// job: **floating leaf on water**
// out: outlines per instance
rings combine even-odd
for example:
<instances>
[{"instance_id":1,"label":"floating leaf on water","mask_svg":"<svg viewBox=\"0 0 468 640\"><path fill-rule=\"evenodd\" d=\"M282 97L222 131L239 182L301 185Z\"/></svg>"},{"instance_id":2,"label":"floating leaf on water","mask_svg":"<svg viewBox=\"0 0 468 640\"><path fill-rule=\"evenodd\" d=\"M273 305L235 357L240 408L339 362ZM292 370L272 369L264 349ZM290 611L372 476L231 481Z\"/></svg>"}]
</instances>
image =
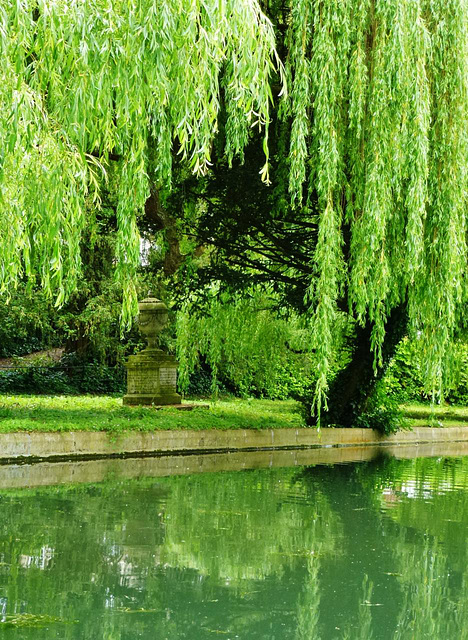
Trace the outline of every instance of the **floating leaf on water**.
<instances>
[{"instance_id":1,"label":"floating leaf on water","mask_svg":"<svg viewBox=\"0 0 468 640\"><path fill-rule=\"evenodd\" d=\"M0 629L9 627L14 628L22 627L39 628L45 627L49 624L61 623L64 624L73 624L77 622L76 620L70 621L58 617L42 614L21 613L19 614L13 614L4 616L4 618L0 623Z\"/></svg>"},{"instance_id":2,"label":"floating leaf on water","mask_svg":"<svg viewBox=\"0 0 468 640\"><path fill-rule=\"evenodd\" d=\"M136 609L132 609L128 607L119 607L115 609L115 610L120 613L155 613L158 611L155 609L146 609L142 608Z\"/></svg>"}]
</instances>

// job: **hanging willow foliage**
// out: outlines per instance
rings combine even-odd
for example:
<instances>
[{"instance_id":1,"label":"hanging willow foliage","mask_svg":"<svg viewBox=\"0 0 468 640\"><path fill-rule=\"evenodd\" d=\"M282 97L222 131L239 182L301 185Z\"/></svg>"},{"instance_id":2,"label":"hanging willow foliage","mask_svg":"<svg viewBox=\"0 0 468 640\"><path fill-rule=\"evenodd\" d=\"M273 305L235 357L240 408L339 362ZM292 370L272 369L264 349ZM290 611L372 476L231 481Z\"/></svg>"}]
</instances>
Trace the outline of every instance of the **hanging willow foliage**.
<instances>
[{"instance_id":1,"label":"hanging willow foliage","mask_svg":"<svg viewBox=\"0 0 468 640\"><path fill-rule=\"evenodd\" d=\"M285 383L285 370L296 381L309 375L308 332L302 320L293 313L287 318L278 318L273 309L274 293L269 295L257 289L247 297L236 296L214 297L201 314L197 313L189 302L177 313L177 354L179 362L179 386L184 392L188 388L190 376L196 372L202 360L209 366L212 380L212 391L216 394L221 379L227 380L239 391L246 393L263 393L271 397L281 395L280 386Z\"/></svg>"},{"instance_id":2,"label":"hanging willow foliage","mask_svg":"<svg viewBox=\"0 0 468 640\"><path fill-rule=\"evenodd\" d=\"M308 296L314 323L312 334L318 362L316 401L319 412L325 401L333 346L333 332L339 303L344 301L360 323L373 322L373 344L378 366L389 311L400 304L407 304L411 329L423 332L427 364L426 379L431 385L440 380L442 366L459 316L467 302L467 231L466 227L468 143L468 0L295 0L291 4L286 72L292 86L283 113L291 122L289 189L294 206L304 200L318 203L312 219L318 223L318 239L313 262L315 269Z\"/></svg>"},{"instance_id":3,"label":"hanging willow foliage","mask_svg":"<svg viewBox=\"0 0 468 640\"><path fill-rule=\"evenodd\" d=\"M79 0L2 0L0 10L0 292L8 291L23 274L31 278L36 274L46 292L57 291L59 304L74 287L79 269L79 243L85 222L86 199L99 203L99 187L110 159L119 163L117 275L125 291L124 318L128 320L135 309L134 274L139 258L137 219L148 197L150 180L166 187L171 183L172 144L195 172L202 173L208 168L222 94L227 107L226 150L229 157L243 150L251 125L262 126L267 134L271 96L269 77L276 63L273 28L254 0ZM261 175L268 180L268 149L265 143L266 163Z\"/></svg>"}]
</instances>

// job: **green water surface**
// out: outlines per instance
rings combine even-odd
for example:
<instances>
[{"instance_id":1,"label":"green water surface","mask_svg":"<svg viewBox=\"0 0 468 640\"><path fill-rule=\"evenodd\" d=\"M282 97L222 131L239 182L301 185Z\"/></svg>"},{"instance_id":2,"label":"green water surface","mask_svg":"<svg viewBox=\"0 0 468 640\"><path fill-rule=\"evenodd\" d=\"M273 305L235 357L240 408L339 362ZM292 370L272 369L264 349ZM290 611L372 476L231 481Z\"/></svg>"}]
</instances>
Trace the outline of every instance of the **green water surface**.
<instances>
[{"instance_id":1,"label":"green water surface","mask_svg":"<svg viewBox=\"0 0 468 640\"><path fill-rule=\"evenodd\" d=\"M164 639L323 640L468 639L468 458L397 460L382 458L372 462L325 466L202 474L0 492L0 636L5 639L154 640Z\"/></svg>"}]
</instances>

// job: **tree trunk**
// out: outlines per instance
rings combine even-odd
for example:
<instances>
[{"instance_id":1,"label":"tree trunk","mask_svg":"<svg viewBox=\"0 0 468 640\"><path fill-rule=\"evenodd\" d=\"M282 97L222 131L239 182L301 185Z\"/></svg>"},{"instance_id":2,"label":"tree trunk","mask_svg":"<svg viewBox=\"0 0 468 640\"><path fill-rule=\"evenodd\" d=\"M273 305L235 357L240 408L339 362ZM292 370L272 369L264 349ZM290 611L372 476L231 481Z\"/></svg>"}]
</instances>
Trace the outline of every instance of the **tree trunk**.
<instances>
[{"instance_id":1,"label":"tree trunk","mask_svg":"<svg viewBox=\"0 0 468 640\"><path fill-rule=\"evenodd\" d=\"M321 422L322 426L333 425L344 427L351 427L358 416L366 411L370 399L375 390L376 384L383 376L390 361L394 355L397 347L406 332L407 314L405 305L401 305L392 310L387 320L385 337L382 349L383 366L374 374L373 365L374 357L371 347L372 324L367 322L364 327L357 327L353 342L352 355L350 361L337 375L331 384L328 396L328 410L322 413ZM314 417L311 415L309 422L314 424Z\"/></svg>"},{"instance_id":2,"label":"tree trunk","mask_svg":"<svg viewBox=\"0 0 468 640\"><path fill-rule=\"evenodd\" d=\"M166 276L170 276L174 275L181 265L184 259L180 249L180 235L177 226L177 221L175 217L171 216L165 208L161 204L158 191L153 188L145 205L145 216L148 223L155 229L160 230L164 230L166 236L167 246L167 250L164 258L163 271Z\"/></svg>"}]
</instances>

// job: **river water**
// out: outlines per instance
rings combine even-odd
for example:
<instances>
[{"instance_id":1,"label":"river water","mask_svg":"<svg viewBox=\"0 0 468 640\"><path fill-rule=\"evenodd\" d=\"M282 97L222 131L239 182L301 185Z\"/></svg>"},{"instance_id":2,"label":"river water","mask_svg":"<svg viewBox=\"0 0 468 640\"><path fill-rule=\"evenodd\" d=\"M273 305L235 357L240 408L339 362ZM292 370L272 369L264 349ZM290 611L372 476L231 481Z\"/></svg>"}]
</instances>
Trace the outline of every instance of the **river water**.
<instances>
[{"instance_id":1,"label":"river water","mask_svg":"<svg viewBox=\"0 0 468 640\"><path fill-rule=\"evenodd\" d=\"M13 640L134 640L201 640L218 638L252 640L400 640L462 640L468 637L468 457L446 457L400 460L382 456L370 461L184 475L156 478L108 479L104 482L0 490L0 636Z\"/></svg>"}]
</instances>

